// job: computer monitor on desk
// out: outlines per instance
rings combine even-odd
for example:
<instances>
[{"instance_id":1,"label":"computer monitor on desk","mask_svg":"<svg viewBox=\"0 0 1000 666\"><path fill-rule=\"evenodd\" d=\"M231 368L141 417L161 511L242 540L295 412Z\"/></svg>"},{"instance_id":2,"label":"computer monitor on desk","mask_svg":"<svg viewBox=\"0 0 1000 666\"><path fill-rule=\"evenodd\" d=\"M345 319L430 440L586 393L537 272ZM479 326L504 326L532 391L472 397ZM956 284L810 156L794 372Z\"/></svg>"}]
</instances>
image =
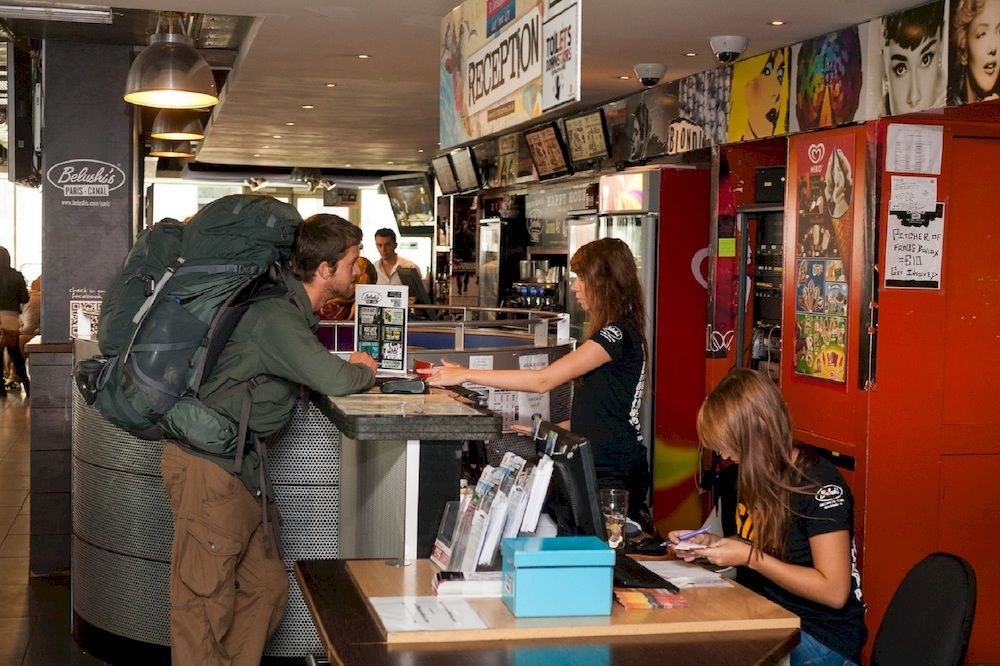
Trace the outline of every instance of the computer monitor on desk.
<instances>
[{"instance_id":1,"label":"computer monitor on desk","mask_svg":"<svg viewBox=\"0 0 1000 666\"><path fill-rule=\"evenodd\" d=\"M539 455L547 452L553 462L553 470L547 505L547 509L552 513L561 534L596 536L602 540L606 539L603 517L599 501L599 493L591 443L585 438L545 421L540 421L535 433Z\"/></svg>"}]
</instances>

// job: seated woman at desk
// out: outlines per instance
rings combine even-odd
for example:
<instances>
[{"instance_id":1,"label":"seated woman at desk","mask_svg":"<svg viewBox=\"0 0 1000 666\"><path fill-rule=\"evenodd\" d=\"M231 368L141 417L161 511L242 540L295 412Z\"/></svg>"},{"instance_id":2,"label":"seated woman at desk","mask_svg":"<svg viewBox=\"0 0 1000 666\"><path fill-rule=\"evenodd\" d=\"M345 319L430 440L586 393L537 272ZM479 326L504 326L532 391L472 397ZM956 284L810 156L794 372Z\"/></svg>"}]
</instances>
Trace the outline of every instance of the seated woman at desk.
<instances>
[{"instance_id":1,"label":"seated woman at desk","mask_svg":"<svg viewBox=\"0 0 1000 666\"><path fill-rule=\"evenodd\" d=\"M445 367L436 368L428 380L432 385L447 386L470 382L501 389L542 393L571 381L579 380L574 392L570 423L560 424L592 442L599 487L629 489L629 515L643 526L650 523L645 501L650 481L647 452L640 429L639 412L646 376L647 341L644 336L646 317L643 295L634 258L626 243L618 239L605 238L583 245L571 259L571 270L577 275L571 286L582 308L589 314L590 327L587 340L575 350L545 368L536 370L473 370L445 362Z\"/></svg>"},{"instance_id":2,"label":"seated woman at desk","mask_svg":"<svg viewBox=\"0 0 1000 666\"><path fill-rule=\"evenodd\" d=\"M839 471L813 449L793 445L790 417L779 389L766 374L741 368L726 376L704 401L697 418L697 432L703 445L739 465L735 533L724 537L708 533L690 537L690 542L704 547L677 552L687 560L705 556L712 564L737 566L737 581L801 617L801 641L791 654L791 664L838 665L860 661L860 652L866 638L863 604L853 536L853 497ZM670 531L668 539L678 544L687 530Z\"/></svg>"}]
</instances>

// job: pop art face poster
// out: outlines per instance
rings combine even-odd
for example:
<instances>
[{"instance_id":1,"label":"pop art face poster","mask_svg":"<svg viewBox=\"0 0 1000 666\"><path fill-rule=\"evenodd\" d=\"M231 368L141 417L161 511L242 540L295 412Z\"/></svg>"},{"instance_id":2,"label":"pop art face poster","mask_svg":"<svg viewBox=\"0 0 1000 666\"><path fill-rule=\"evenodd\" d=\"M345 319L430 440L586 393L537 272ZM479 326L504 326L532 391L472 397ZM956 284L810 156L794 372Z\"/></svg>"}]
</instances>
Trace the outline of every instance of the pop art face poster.
<instances>
[{"instance_id":1,"label":"pop art face poster","mask_svg":"<svg viewBox=\"0 0 1000 666\"><path fill-rule=\"evenodd\" d=\"M790 115L790 131L809 130L845 124L865 119L862 102L864 81L863 50L858 25L810 39L793 46L793 59L795 67L791 101L794 111Z\"/></svg>"},{"instance_id":2,"label":"pop art face poster","mask_svg":"<svg viewBox=\"0 0 1000 666\"><path fill-rule=\"evenodd\" d=\"M950 67L948 83L948 105L957 105L1000 98L1000 83L998 77L1000 68L1000 0L951 0L950 23Z\"/></svg>"},{"instance_id":3,"label":"pop art face poster","mask_svg":"<svg viewBox=\"0 0 1000 666\"><path fill-rule=\"evenodd\" d=\"M848 281L855 200L855 138L852 131L793 136L788 149L796 155L796 171L791 182L796 186L795 235L795 308L796 318L794 372L799 375L840 383L846 383L847 317L849 301Z\"/></svg>"},{"instance_id":4,"label":"pop art face poster","mask_svg":"<svg viewBox=\"0 0 1000 666\"><path fill-rule=\"evenodd\" d=\"M948 33L944 0L884 16L881 21L881 43L883 71L883 115L897 115L944 107L946 101L947 83L947 51L945 37Z\"/></svg>"},{"instance_id":5,"label":"pop art face poster","mask_svg":"<svg viewBox=\"0 0 1000 666\"><path fill-rule=\"evenodd\" d=\"M728 121L728 142L735 142L784 135L788 130L789 86L790 76L790 48L786 47L738 62L733 67L730 98L731 104Z\"/></svg>"}]
</instances>

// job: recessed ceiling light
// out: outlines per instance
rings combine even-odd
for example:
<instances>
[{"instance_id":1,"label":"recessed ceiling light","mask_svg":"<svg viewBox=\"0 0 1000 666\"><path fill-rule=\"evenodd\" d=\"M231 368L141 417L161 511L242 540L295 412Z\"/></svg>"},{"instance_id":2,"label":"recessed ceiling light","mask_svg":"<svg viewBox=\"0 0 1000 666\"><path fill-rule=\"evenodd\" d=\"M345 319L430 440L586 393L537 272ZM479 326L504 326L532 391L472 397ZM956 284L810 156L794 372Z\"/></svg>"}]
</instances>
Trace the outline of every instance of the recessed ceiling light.
<instances>
[{"instance_id":1,"label":"recessed ceiling light","mask_svg":"<svg viewBox=\"0 0 1000 666\"><path fill-rule=\"evenodd\" d=\"M286 122L285 125L288 126L293 126L296 124L293 122Z\"/></svg>"},{"instance_id":2,"label":"recessed ceiling light","mask_svg":"<svg viewBox=\"0 0 1000 666\"><path fill-rule=\"evenodd\" d=\"M303 109L313 109L315 108L314 105L311 105L307 104L300 107Z\"/></svg>"},{"instance_id":3,"label":"recessed ceiling light","mask_svg":"<svg viewBox=\"0 0 1000 666\"><path fill-rule=\"evenodd\" d=\"M265 145L261 147L263 148L261 149L270 149L270 145Z\"/></svg>"},{"instance_id":4,"label":"recessed ceiling light","mask_svg":"<svg viewBox=\"0 0 1000 666\"><path fill-rule=\"evenodd\" d=\"M392 165L395 164L395 162L391 160L387 161L387 165L388 164Z\"/></svg>"},{"instance_id":5,"label":"recessed ceiling light","mask_svg":"<svg viewBox=\"0 0 1000 666\"><path fill-rule=\"evenodd\" d=\"M255 157L260 157L261 155L260 153L256 153L252 155Z\"/></svg>"},{"instance_id":6,"label":"recessed ceiling light","mask_svg":"<svg viewBox=\"0 0 1000 666\"><path fill-rule=\"evenodd\" d=\"M623 76L619 76L618 79L623 80L629 80L630 78L630 77L626 75L621 75Z\"/></svg>"},{"instance_id":7,"label":"recessed ceiling light","mask_svg":"<svg viewBox=\"0 0 1000 666\"><path fill-rule=\"evenodd\" d=\"M344 166L347 167L351 167L351 164L349 163L345 163Z\"/></svg>"},{"instance_id":8,"label":"recessed ceiling light","mask_svg":"<svg viewBox=\"0 0 1000 666\"><path fill-rule=\"evenodd\" d=\"M782 20L774 20L769 22L769 25L774 26L783 26L786 22Z\"/></svg>"},{"instance_id":9,"label":"recessed ceiling light","mask_svg":"<svg viewBox=\"0 0 1000 666\"><path fill-rule=\"evenodd\" d=\"M368 59L370 56L366 54L359 54L357 57L360 59Z\"/></svg>"},{"instance_id":10,"label":"recessed ceiling light","mask_svg":"<svg viewBox=\"0 0 1000 666\"><path fill-rule=\"evenodd\" d=\"M280 139L283 137L280 135L272 135L272 138L276 139Z\"/></svg>"},{"instance_id":11,"label":"recessed ceiling light","mask_svg":"<svg viewBox=\"0 0 1000 666\"><path fill-rule=\"evenodd\" d=\"M337 86L337 84L333 83L327 83L326 86L328 88L333 88Z\"/></svg>"},{"instance_id":12,"label":"recessed ceiling light","mask_svg":"<svg viewBox=\"0 0 1000 666\"><path fill-rule=\"evenodd\" d=\"M684 56L690 57L694 57L698 54L694 52L688 52L684 54L686 55Z\"/></svg>"},{"instance_id":13,"label":"recessed ceiling light","mask_svg":"<svg viewBox=\"0 0 1000 666\"><path fill-rule=\"evenodd\" d=\"M424 149L418 149L418 153L423 153L424 151Z\"/></svg>"}]
</instances>

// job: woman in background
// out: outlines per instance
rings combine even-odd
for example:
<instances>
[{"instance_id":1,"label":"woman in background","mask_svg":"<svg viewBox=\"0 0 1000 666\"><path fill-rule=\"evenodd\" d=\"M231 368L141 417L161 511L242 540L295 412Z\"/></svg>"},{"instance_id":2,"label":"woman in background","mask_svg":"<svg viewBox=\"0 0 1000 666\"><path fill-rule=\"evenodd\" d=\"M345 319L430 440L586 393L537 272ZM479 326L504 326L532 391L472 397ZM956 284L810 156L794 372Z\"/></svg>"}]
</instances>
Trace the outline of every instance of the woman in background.
<instances>
[{"instance_id":1,"label":"woman in background","mask_svg":"<svg viewBox=\"0 0 1000 666\"><path fill-rule=\"evenodd\" d=\"M536 370L474 370L447 363L435 370L428 380L432 385L449 386L470 382L501 389L542 393L577 379L570 422L561 425L589 440L593 447L598 483L601 488L618 488L630 491L629 516L642 524L649 525L646 499L650 484L647 450L642 437L639 414L646 378L647 341L644 336L646 313L635 260L627 245L619 239L605 238L583 245L571 259L571 270L577 275L571 287L589 320L588 339L575 350L545 368Z\"/></svg>"},{"instance_id":2,"label":"woman in background","mask_svg":"<svg viewBox=\"0 0 1000 666\"><path fill-rule=\"evenodd\" d=\"M742 368L727 375L704 401L697 418L697 431L702 445L738 465L735 532L724 536L709 533L690 537L690 542L702 547L676 552L687 560L705 556L712 564L737 567L737 581L801 617L801 641L791 654L791 665L840 665L859 662L861 649L867 636L853 534L853 497L839 471L813 449L793 445L791 420L779 389L766 374ZM687 530L670 531L667 538L677 545Z\"/></svg>"},{"instance_id":3,"label":"woman in background","mask_svg":"<svg viewBox=\"0 0 1000 666\"><path fill-rule=\"evenodd\" d=\"M356 306L354 296L348 297L337 297L327 300L319 310L320 319L328 321L336 321L353 319ZM358 256L357 263L361 270L361 274L354 284L375 284L377 280L377 273L373 263L365 257Z\"/></svg>"},{"instance_id":4,"label":"woman in background","mask_svg":"<svg viewBox=\"0 0 1000 666\"><path fill-rule=\"evenodd\" d=\"M20 315L21 306L29 301L29 297L25 280L22 274L11 266L10 254L6 248L0 246L0 344L10 357L15 371L23 384L25 393L29 394L30 386L23 356L19 345ZM0 377L0 397L6 397L7 391Z\"/></svg>"}]
</instances>

